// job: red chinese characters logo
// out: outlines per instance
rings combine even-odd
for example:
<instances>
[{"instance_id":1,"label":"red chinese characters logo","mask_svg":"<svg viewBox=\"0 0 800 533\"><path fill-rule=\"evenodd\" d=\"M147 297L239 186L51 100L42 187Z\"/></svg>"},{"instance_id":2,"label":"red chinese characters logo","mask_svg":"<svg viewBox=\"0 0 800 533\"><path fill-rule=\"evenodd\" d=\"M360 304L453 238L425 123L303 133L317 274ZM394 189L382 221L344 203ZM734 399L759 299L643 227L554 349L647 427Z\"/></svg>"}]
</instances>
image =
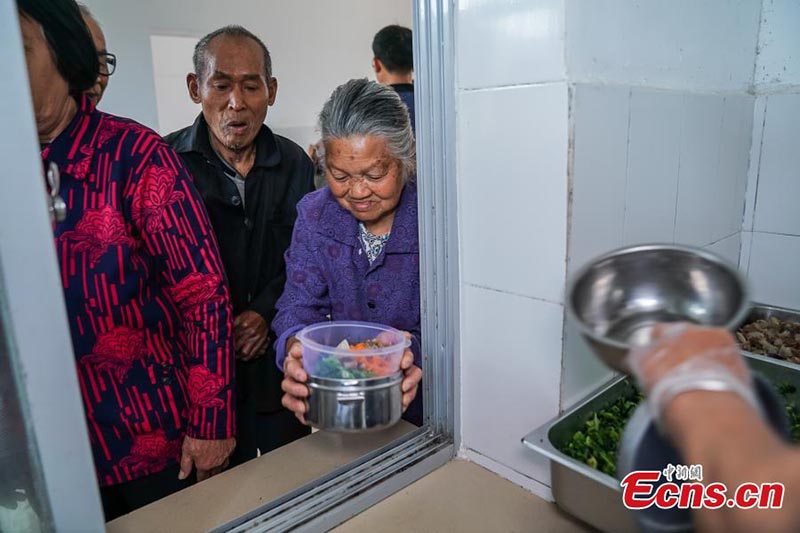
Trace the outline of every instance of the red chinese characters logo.
<instances>
[{"instance_id":1,"label":"red chinese characters logo","mask_svg":"<svg viewBox=\"0 0 800 533\"><path fill-rule=\"evenodd\" d=\"M94 347L92 353L81 358L81 363L92 365L99 371L106 371L112 374L118 382L122 382L135 361L146 355L147 347L144 331L125 327L118 327L108 332L100 334Z\"/></svg>"},{"instance_id":2,"label":"red chinese characters logo","mask_svg":"<svg viewBox=\"0 0 800 533\"><path fill-rule=\"evenodd\" d=\"M181 451L181 439L168 440L163 430L158 430L152 433L135 436L129 455L120 461L120 466L128 468L133 472L136 477L161 470L171 461L179 458Z\"/></svg>"},{"instance_id":3,"label":"red chinese characters logo","mask_svg":"<svg viewBox=\"0 0 800 533\"><path fill-rule=\"evenodd\" d=\"M60 238L73 243L73 252L88 252L90 265L94 266L107 251L110 246L132 246L134 242L127 232L124 219L121 214L108 204L98 209L90 209L85 212L82 218L76 225L74 230L65 232Z\"/></svg>"},{"instance_id":4,"label":"red chinese characters logo","mask_svg":"<svg viewBox=\"0 0 800 533\"><path fill-rule=\"evenodd\" d=\"M175 182L174 172L166 168L157 166L150 166L145 172L140 184L141 190L137 191L132 205L133 217L137 224L144 227L147 232L156 233L164 230L164 211L172 204L183 199L185 194L174 190Z\"/></svg>"},{"instance_id":5,"label":"red chinese characters logo","mask_svg":"<svg viewBox=\"0 0 800 533\"><path fill-rule=\"evenodd\" d=\"M216 398L225 385L225 381L223 377L217 374L213 373L205 367L195 366L190 370L188 384L188 391L192 409L205 408L221 408L225 405L222 399Z\"/></svg>"}]
</instances>

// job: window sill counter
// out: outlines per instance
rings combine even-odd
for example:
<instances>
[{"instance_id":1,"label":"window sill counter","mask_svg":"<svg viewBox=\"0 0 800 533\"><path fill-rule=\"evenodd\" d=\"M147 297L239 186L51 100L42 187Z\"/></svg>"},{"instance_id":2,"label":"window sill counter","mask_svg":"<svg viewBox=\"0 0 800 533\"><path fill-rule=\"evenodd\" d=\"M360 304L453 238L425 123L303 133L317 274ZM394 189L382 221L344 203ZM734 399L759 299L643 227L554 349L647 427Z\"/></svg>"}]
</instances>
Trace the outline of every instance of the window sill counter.
<instances>
[{"instance_id":1,"label":"window sill counter","mask_svg":"<svg viewBox=\"0 0 800 533\"><path fill-rule=\"evenodd\" d=\"M508 532L541 531L565 533L589 533L591 529L561 512L557 507L474 463L462 460L454 460L334 529L334 533L407 533L411 531L450 532Z\"/></svg>"},{"instance_id":2,"label":"window sill counter","mask_svg":"<svg viewBox=\"0 0 800 533\"><path fill-rule=\"evenodd\" d=\"M392 442L417 428L404 420L385 431L357 435L352 435L318 432L248 462L108 523L106 528L109 533L138 533L142 531L169 531L173 533L207 531L226 524L257 509L272 500L297 489L356 460L362 456Z\"/></svg>"}]
</instances>

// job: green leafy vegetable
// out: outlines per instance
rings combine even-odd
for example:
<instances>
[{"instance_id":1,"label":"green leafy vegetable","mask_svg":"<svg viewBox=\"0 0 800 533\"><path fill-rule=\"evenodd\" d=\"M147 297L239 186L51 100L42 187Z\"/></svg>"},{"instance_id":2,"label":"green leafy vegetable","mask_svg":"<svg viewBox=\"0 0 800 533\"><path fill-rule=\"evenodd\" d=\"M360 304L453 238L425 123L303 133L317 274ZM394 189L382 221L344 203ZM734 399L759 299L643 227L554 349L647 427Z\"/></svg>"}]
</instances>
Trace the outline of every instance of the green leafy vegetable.
<instances>
[{"instance_id":1,"label":"green leafy vegetable","mask_svg":"<svg viewBox=\"0 0 800 533\"><path fill-rule=\"evenodd\" d=\"M556 446L560 451L572 458L580 461L595 469L612 476L616 476L616 461L619 445L625 426L643 397L628 381L624 384L628 389L624 395L610 404L597 411L589 413L581 429L577 431L565 442ZM792 442L800 443L800 407L798 407L797 388L789 383L783 382L775 385L784 402L790 426Z\"/></svg>"},{"instance_id":2,"label":"green leafy vegetable","mask_svg":"<svg viewBox=\"0 0 800 533\"><path fill-rule=\"evenodd\" d=\"M602 409L588 415L581 430L574 433L559 449L568 456L583 462L593 468L612 476L616 474L616 455L625 425L642 399L641 395L632 385L626 384L629 390L621 397Z\"/></svg>"},{"instance_id":3,"label":"green leafy vegetable","mask_svg":"<svg viewBox=\"0 0 800 533\"><path fill-rule=\"evenodd\" d=\"M789 424L792 442L796 443L800 442L800 411L798 408L796 395L797 391L796 387L788 383L784 382L776 385L778 391L784 400Z\"/></svg>"},{"instance_id":4,"label":"green leafy vegetable","mask_svg":"<svg viewBox=\"0 0 800 533\"><path fill-rule=\"evenodd\" d=\"M336 356L331 355L323 358L318 362L316 374L318 377L334 379L364 379L373 377L374 373L368 370L364 370L359 368L346 368Z\"/></svg>"}]
</instances>

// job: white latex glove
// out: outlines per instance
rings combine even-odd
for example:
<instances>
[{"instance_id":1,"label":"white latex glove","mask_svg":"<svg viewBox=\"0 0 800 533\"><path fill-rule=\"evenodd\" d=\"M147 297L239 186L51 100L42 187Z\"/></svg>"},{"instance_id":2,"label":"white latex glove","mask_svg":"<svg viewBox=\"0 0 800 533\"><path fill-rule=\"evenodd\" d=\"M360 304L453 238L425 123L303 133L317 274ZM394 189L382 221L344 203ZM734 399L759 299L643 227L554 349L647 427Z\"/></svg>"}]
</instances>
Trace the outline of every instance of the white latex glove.
<instances>
[{"instance_id":1,"label":"white latex glove","mask_svg":"<svg viewBox=\"0 0 800 533\"><path fill-rule=\"evenodd\" d=\"M736 393L760 411L750 371L732 335L724 329L699 327L686 323L674 323L657 326L651 344L633 349L629 352L627 362L649 403L654 419L659 420L669 402L681 393L700 390Z\"/></svg>"}]
</instances>

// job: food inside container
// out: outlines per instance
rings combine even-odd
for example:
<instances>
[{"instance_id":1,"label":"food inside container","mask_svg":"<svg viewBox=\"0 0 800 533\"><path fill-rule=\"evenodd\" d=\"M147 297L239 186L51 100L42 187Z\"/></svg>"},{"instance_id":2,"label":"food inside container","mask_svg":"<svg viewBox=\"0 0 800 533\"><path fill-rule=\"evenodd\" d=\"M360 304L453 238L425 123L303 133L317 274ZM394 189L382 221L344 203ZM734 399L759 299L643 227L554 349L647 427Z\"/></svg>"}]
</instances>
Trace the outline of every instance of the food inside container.
<instances>
[{"instance_id":1,"label":"food inside container","mask_svg":"<svg viewBox=\"0 0 800 533\"><path fill-rule=\"evenodd\" d=\"M586 416L582 427L570 435L566 441L554 444L562 453L610 476L616 476L618 451L625 427L639 403L643 401L643 396L627 379L624 384L625 392L615 400L596 410L591 412ZM784 404L789 423L792 441L800 444L800 413L798 391L796 387L787 381L781 380L772 382Z\"/></svg>"},{"instance_id":2,"label":"food inside container","mask_svg":"<svg viewBox=\"0 0 800 533\"><path fill-rule=\"evenodd\" d=\"M403 352L411 344L403 333L393 328L377 324L358 322L330 322L307 327L296 336L303 346L303 365L311 377L331 379L368 379L379 378L391 375L399 371Z\"/></svg>"},{"instance_id":3,"label":"food inside container","mask_svg":"<svg viewBox=\"0 0 800 533\"><path fill-rule=\"evenodd\" d=\"M618 450L623 432L628 421L643 399L641 394L629 381L625 383L625 392L617 399L598 410L589 413L580 429L574 432L566 442L562 442L558 447L562 453L610 476L615 476L617 468L616 462Z\"/></svg>"},{"instance_id":4,"label":"food inside container","mask_svg":"<svg viewBox=\"0 0 800 533\"><path fill-rule=\"evenodd\" d=\"M404 334L396 329L378 324L362 322L327 322L305 327L297 336L303 347L303 365L309 376L308 385L310 390L305 417L309 424L320 429L341 432L356 432L377 430L388 427L397 422L402 414L402 395L401 384L403 376L400 365L403 353L410 343Z\"/></svg>"},{"instance_id":5,"label":"food inside container","mask_svg":"<svg viewBox=\"0 0 800 533\"><path fill-rule=\"evenodd\" d=\"M394 366L393 358L377 356L356 355L360 352L371 350L379 350L387 347L378 339L371 339L351 345L345 338L336 348L340 350L348 350L353 353L354 357L344 357L340 355L332 354L323 357L318 361L315 376L334 379L365 379L390 375L399 369L399 364Z\"/></svg>"},{"instance_id":6,"label":"food inside container","mask_svg":"<svg viewBox=\"0 0 800 533\"><path fill-rule=\"evenodd\" d=\"M743 349L749 352L787 361L793 363L800 364L800 323L786 319L772 316L751 321L742 326L736 333L737 340Z\"/></svg>"}]
</instances>

